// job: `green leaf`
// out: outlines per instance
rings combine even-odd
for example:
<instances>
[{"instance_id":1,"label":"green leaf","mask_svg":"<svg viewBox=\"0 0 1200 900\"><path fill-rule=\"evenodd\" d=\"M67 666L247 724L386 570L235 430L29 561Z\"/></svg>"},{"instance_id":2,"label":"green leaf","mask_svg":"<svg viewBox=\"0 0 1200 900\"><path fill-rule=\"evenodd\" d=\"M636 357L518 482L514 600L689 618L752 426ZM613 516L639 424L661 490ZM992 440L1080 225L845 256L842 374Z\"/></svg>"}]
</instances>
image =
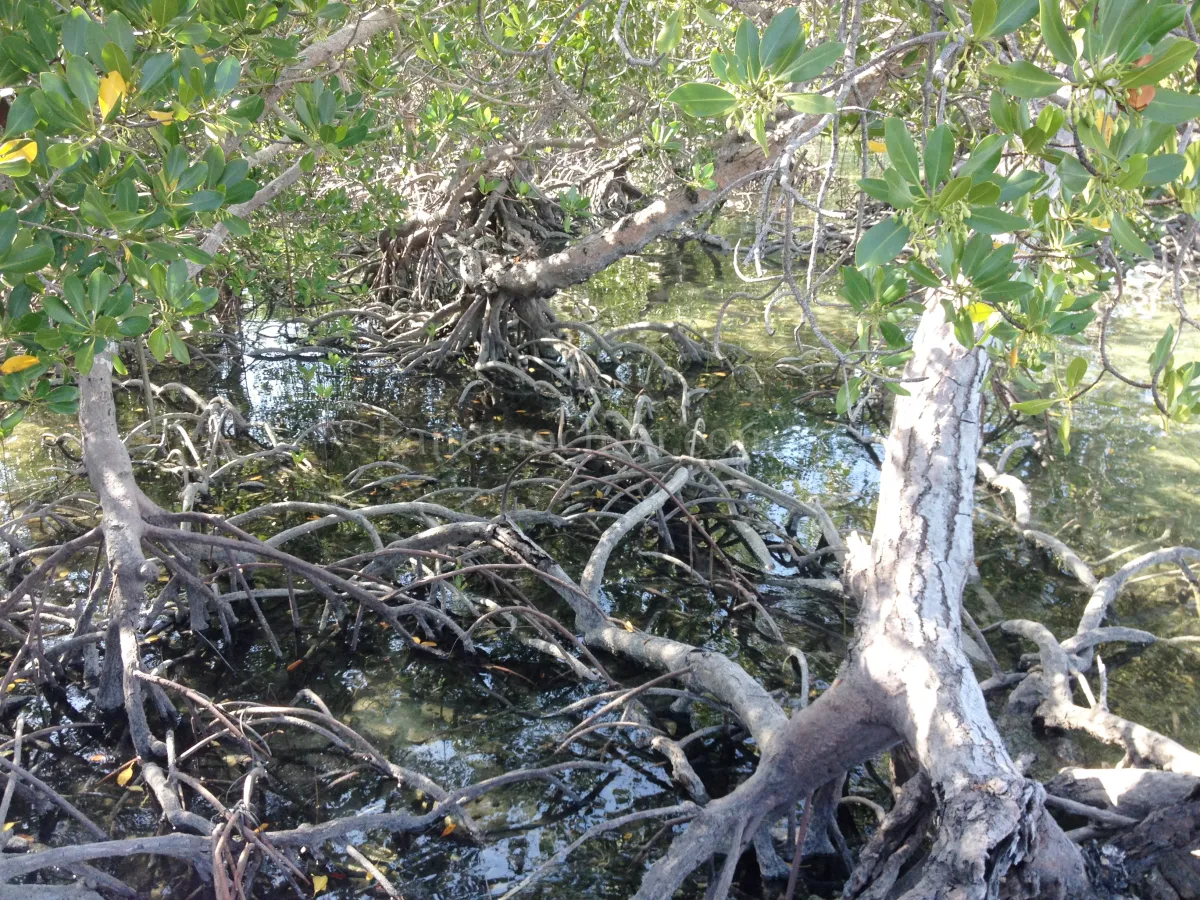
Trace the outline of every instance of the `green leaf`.
<instances>
[{"instance_id":1,"label":"green leaf","mask_svg":"<svg viewBox=\"0 0 1200 900\"><path fill-rule=\"evenodd\" d=\"M1058 404L1060 400L1056 398L1038 399L1019 402L1012 404L1012 409L1018 412L1028 415L1038 415L1045 412Z\"/></svg>"},{"instance_id":2,"label":"green leaf","mask_svg":"<svg viewBox=\"0 0 1200 900\"><path fill-rule=\"evenodd\" d=\"M988 286L980 291L980 298L992 304L1017 302L1028 296L1034 292L1034 286L1026 282L1020 281L1004 281Z\"/></svg>"},{"instance_id":3,"label":"green leaf","mask_svg":"<svg viewBox=\"0 0 1200 900\"><path fill-rule=\"evenodd\" d=\"M1113 237L1122 248L1129 252L1147 259L1154 259L1153 250L1142 239L1132 225L1123 215L1114 214L1111 219L1111 232Z\"/></svg>"},{"instance_id":4,"label":"green leaf","mask_svg":"<svg viewBox=\"0 0 1200 900\"><path fill-rule=\"evenodd\" d=\"M47 295L42 298L42 307L52 320L62 324L79 326L83 324L63 301L54 295Z\"/></svg>"},{"instance_id":5,"label":"green leaf","mask_svg":"<svg viewBox=\"0 0 1200 900\"><path fill-rule=\"evenodd\" d=\"M107 72L117 71L128 84L133 81L133 72L125 52L116 43L108 42L102 52L102 59Z\"/></svg>"},{"instance_id":6,"label":"green leaf","mask_svg":"<svg viewBox=\"0 0 1200 900\"><path fill-rule=\"evenodd\" d=\"M239 99L236 105L229 110L229 115L235 118L253 122L261 116L265 109L265 102L261 96L255 95L248 98Z\"/></svg>"},{"instance_id":7,"label":"green leaf","mask_svg":"<svg viewBox=\"0 0 1200 900\"><path fill-rule=\"evenodd\" d=\"M776 75L782 75L790 70L804 47L804 39L797 8L787 8L774 16L762 36L759 48L759 57L762 69Z\"/></svg>"},{"instance_id":8,"label":"green leaf","mask_svg":"<svg viewBox=\"0 0 1200 900\"><path fill-rule=\"evenodd\" d=\"M1005 91L1014 96L1025 99L1043 98L1055 92L1064 86L1064 81L1024 60L1007 65L992 62L984 67L984 73L997 79Z\"/></svg>"},{"instance_id":9,"label":"green leaf","mask_svg":"<svg viewBox=\"0 0 1200 900\"><path fill-rule=\"evenodd\" d=\"M1178 38L1160 49L1151 61L1142 67L1131 69L1119 80L1122 87L1131 88L1158 83L1192 60L1198 49L1196 43L1183 38Z\"/></svg>"},{"instance_id":10,"label":"green leaf","mask_svg":"<svg viewBox=\"0 0 1200 900\"><path fill-rule=\"evenodd\" d=\"M180 362L186 365L190 362L190 355L186 346L180 337L173 331L169 331L167 335L169 340L172 355Z\"/></svg>"},{"instance_id":11,"label":"green leaf","mask_svg":"<svg viewBox=\"0 0 1200 900\"><path fill-rule=\"evenodd\" d=\"M948 175L953 161L954 149L954 139L948 127L943 124L927 133L924 163L925 173L929 188L932 192Z\"/></svg>"},{"instance_id":12,"label":"green leaf","mask_svg":"<svg viewBox=\"0 0 1200 900\"><path fill-rule=\"evenodd\" d=\"M12 434L15 429L21 422L24 418L26 413L26 407L22 406L16 409L0 420L0 434L6 437Z\"/></svg>"},{"instance_id":13,"label":"green leaf","mask_svg":"<svg viewBox=\"0 0 1200 900\"><path fill-rule=\"evenodd\" d=\"M679 85L668 95L667 100L676 104L687 114L699 118L710 118L724 116L731 112L736 107L736 98L731 92L717 85L695 82Z\"/></svg>"},{"instance_id":14,"label":"green leaf","mask_svg":"<svg viewBox=\"0 0 1200 900\"><path fill-rule=\"evenodd\" d=\"M1071 417L1069 411L1063 415L1060 422L1058 434L1063 451L1068 454L1071 452L1070 436L1071 428Z\"/></svg>"},{"instance_id":15,"label":"green leaf","mask_svg":"<svg viewBox=\"0 0 1200 900\"><path fill-rule=\"evenodd\" d=\"M103 339L96 339L95 342L89 340L83 347L76 352L75 357L75 365L80 374L85 376L89 374L93 366L97 342L102 347L105 345Z\"/></svg>"},{"instance_id":16,"label":"green leaf","mask_svg":"<svg viewBox=\"0 0 1200 900\"><path fill-rule=\"evenodd\" d=\"M995 0L974 0L970 8L970 13L973 37L978 40L982 40L988 37L996 20L997 8Z\"/></svg>"},{"instance_id":17,"label":"green leaf","mask_svg":"<svg viewBox=\"0 0 1200 900\"><path fill-rule=\"evenodd\" d=\"M1168 325L1149 357L1149 371L1152 377L1157 376L1160 370L1164 368L1174 346L1174 337L1175 333L1173 325Z\"/></svg>"},{"instance_id":18,"label":"green leaf","mask_svg":"<svg viewBox=\"0 0 1200 900\"><path fill-rule=\"evenodd\" d=\"M970 177L960 176L949 181L940 193L936 195L935 201L938 210L943 210L967 196L971 190L972 183ZM928 156L926 162L928 163Z\"/></svg>"},{"instance_id":19,"label":"green leaf","mask_svg":"<svg viewBox=\"0 0 1200 900\"><path fill-rule=\"evenodd\" d=\"M1158 186L1175 181L1183 172L1186 166L1186 159L1181 154L1173 153L1153 155L1146 160L1146 171L1141 181L1142 185L1153 186Z\"/></svg>"},{"instance_id":20,"label":"green leaf","mask_svg":"<svg viewBox=\"0 0 1200 900\"><path fill-rule=\"evenodd\" d=\"M1154 97L1141 115L1154 122L1170 125L1182 124L1190 120L1200 117L1200 96L1180 92L1159 87L1156 91Z\"/></svg>"},{"instance_id":21,"label":"green leaf","mask_svg":"<svg viewBox=\"0 0 1200 900\"><path fill-rule=\"evenodd\" d=\"M923 264L916 260L910 260L905 266L905 268L915 281L925 287L934 288L940 288L942 285L942 281L933 271Z\"/></svg>"},{"instance_id":22,"label":"green leaf","mask_svg":"<svg viewBox=\"0 0 1200 900\"><path fill-rule=\"evenodd\" d=\"M335 20L343 18L348 14L349 8L346 3L336 1L330 2L320 9L317 14L319 19L330 20Z\"/></svg>"},{"instance_id":23,"label":"green leaf","mask_svg":"<svg viewBox=\"0 0 1200 900\"><path fill-rule=\"evenodd\" d=\"M657 35L655 43L655 51L662 56L670 53L678 46L682 38L683 30L681 18L682 10L677 9L669 16Z\"/></svg>"},{"instance_id":24,"label":"green leaf","mask_svg":"<svg viewBox=\"0 0 1200 900\"><path fill-rule=\"evenodd\" d=\"M876 178L861 178L858 182L861 189L872 198L884 202L890 202L890 192L888 183L885 180Z\"/></svg>"},{"instance_id":25,"label":"green leaf","mask_svg":"<svg viewBox=\"0 0 1200 900\"><path fill-rule=\"evenodd\" d=\"M0 257L8 253L18 232L19 222L16 210L10 209L0 213Z\"/></svg>"},{"instance_id":26,"label":"green leaf","mask_svg":"<svg viewBox=\"0 0 1200 900\"><path fill-rule=\"evenodd\" d=\"M82 156L80 145L73 143L56 143L49 146L46 152L48 162L54 169L67 169L76 164Z\"/></svg>"},{"instance_id":27,"label":"green leaf","mask_svg":"<svg viewBox=\"0 0 1200 900\"><path fill-rule=\"evenodd\" d=\"M23 134L38 124L38 115L33 102L33 91L26 91L17 96L12 102L9 110L3 138L9 139L14 136Z\"/></svg>"},{"instance_id":28,"label":"green leaf","mask_svg":"<svg viewBox=\"0 0 1200 900\"><path fill-rule=\"evenodd\" d=\"M756 79L761 71L759 56L759 35L755 24L748 18L743 18L735 34L735 42L734 53L737 60L752 79Z\"/></svg>"},{"instance_id":29,"label":"green leaf","mask_svg":"<svg viewBox=\"0 0 1200 900\"><path fill-rule=\"evenodd\" d=\"M879 322L880 332L889 346L896 348L903 347L906 342L903 332L896 324L883 320Z\"/></svg>"},{"instance_id":30,"label":"green leaf","mask_svg":"<svg viewBox=\"0 0 1200 900\"><path fill-rule=\"evenodd\" d=\"M1013 173L1004 179L1000 186L999 202L1003 203L1015 200L1030 192L1041 182L1043 175L1037 171L1025 169Z\"/></svg>"},{"instance_id":31,"label":"green leaf","mask_svg":"<svg viewBox=\"0 0 1200 900\"><path fill-rule=\"evenodd\" d=\"M41 270L54 259L54 247L47 242L39 241L31 245L11 253L0 261L0 271L7 275L23 275Z\"/></svg>"},{"instance_id":32,"label":"green leaf","mask_svg":"<svg viewBox=\"0 0 1200 900\"><path fill-rule=\"evenodd\" d=\"M1088 369L1088 361L1083 357L1075 357L1070 363L1066 370L1066 382L1068 390L1072 391L1080 384Z\"/></svg>"},{"instance_id":33,"label":"green leaf","mask_svg":"<svg viewBox=\"0 0 1200 900\"><path fill-rule=\"evenodd\" d=\"M765 155L769 155L769 147L767 139L765 113L760 109L755 112L754 123L754 137Z\"/></svg>"},{"instance_id":34,"label":"green leaf","mask_svg":"<svg viewBox=\"0 0 1200 900\"><path fill-rule=\"evenodd\" d=\"M86 108L91 109L96 105L99 91L99 80L91 64L84 57L74 56L66 63L66 70L67 80L72 92L76 97Z\"/></svg>"},{"instance_id":35,"label":"green leaf","mask_svg":"<svg viewBox=\"0 0 1200 900\"><path fill-rule=\"evenodd\" d=\"M241 76L241 62L235 57L227 55L218 66L214 78L214 89L217 97L221 97L230 93L236 88Z\"/></svg>"},{"instance_id":36,"label":"green leaf","mask_svg":"<svg viewBox=\"0 0 1200 900\"><path fill-rule=\"evenodd\" d=\"M990 134L983 138L973 151L968 159L960 168L958 172L959 176L970 176L974 181L978 182L988 177L995 169L1002 157L1004 146L1008 138L1008 134Z\"/></svg>"},{"instance_id":37,"label":"green leaf","mask_svg":"<svg viewBox=\"0 0 1200 900\"><path fill-rule=\"evenodd\" d=\"M814 93L788 93L781 95L783 99L791 109L801 113L819 115L832 114L837 112L837 106L834 98Z\"/></svg>"},{"instance_id":38,"label":"green leaf","mask_svg":"<svg viewBox=\"0 0 1200 900\"><path fill-rule=\"evenodd\" d=\"M885 181L888 186L888 202L897 209L907 209L914 206L913 193L912 188L894 167L889 167L885 172Z\"/></svg>"},{"instance_id":39,"label":"green leaf","mask_svg":"<svg viewBox=\"0 0 1200 900\"><path fill-rule=\"evenodd\" d=\"M28 175L31 170L31 165L28 159L23 156L17 156L17 157L0 162L0 174L14 178L21 177Z\"/></svg>"},{"instance_id":40,"label":"green leaf","mask_svg":"<svg viewBox=\"0 0 1200 900\"><path fill-rule=\"evenodd\" d=\"M147 343L149 350L158 362L164 361L169 351L168 340L165 331L164 326L159 325L148 336Z\"/></svg>"},{"instance_id":41,"label":"green leaf","mask_svg":"<svg viewBox=\"0 0 1200 900\"><path fill-rule=\"evenodd\" d=\"M143 93L148 91L155 85L162 80L174 65L174 59L171 53L159 53L151 56L145 60L139 68L138 85L138 90Z\"/></svg>"},{"instance_id":42,"label":"green leaf","mask_svg":"<svg viewBox=\"0 0 1200 900\"><path fill-rule=\"evenodd\" d=\"M1038 0L998 0L998 8L996 20L990 31L991 37L1000 37L1016 30L1031 20L1038 10Z\"/></svg>"},{"instance_id":43,"label":"green leaf","mask_svg":"<svg viewBox=\"0 0 1200 900\"><path fill-rule=\"evenodd\" d=\"M869 281L854 267L846 266L842 268L843 282L843 294L855 309L860 312L870 306L873 300L873 295Z\"/></svg>"},{"instance_id":44,"label":"green leaf","mask_svg":"<svg viewBox=\"0 0 1200 900\"><path fill-rule=\"evenodd\" d=\"M897 257L902 252L910 234L909 229L894 216L878 223L864 234L856 247L855 258L857 266L880 265L889 262Z\"/></svg>"},{"instance_id":45,"label":"green leaf","mask_svg":"<svg viewBox=\"0 0 1200 900\"><path fill-rule=\"evenodd\" d=\"M971 210L970 216L965 219L964 223L978 233L986 235L1002 234L1030 228L1031 224L1027 219L1002 211L995 207L976 207Z\"/></svg>"},{"instance_id":46,"label":"green leaf","mask_svg":"<svg viewBox=\"0 0 1200 900\"><path fill-rule=\"evenodd\" d=\"M1085 312L1067 314L1057 313L1051 315L1047 330L1048 334L1058 336L1072 336L1081 333L1095 317L1095 311L1089 310Z\"/></svg>"},{"instance_id":47,"label":"green leaf","mask_svg":"<svg viewBox=\"0 0 1200 900\"><path fill-rule=\"evenodd\" d=\"M804 52L797 60L795 65L785 78L789 83L800 83L809 81L821 74L839 59L845 48L844 42L827 42L816 46Z\"/></svg>"},{"instance_id":48,"label":"green leaf","mask_svg":"<svg viewBox=\"0 0 1200 900\"><path fill-rule=\"evenodd\" d=\"M217 209L224 203L225 195L222 191L206 190L201 190L187 198L186 207L194 212L205 212Z\"/></svg>"},{"instance_id":49,"label":"green leaf","mask_svg":"<svg viewBox=\"0 0 1200 900\"><path fill-rule=\"evenodd\" d=\"M1076 62L1077 52L1061 14L1060 0L1040 0L1040 21L1043 39L1047 47L1060 63L1071 66Z\"/></svg>"},{"instance_id":50,"label":"green leaf","mask_svg":"<svg viewBox=\"0 0 1200 900\"><path fill-rule=\"evenodd\" d=\"M143 334L148 331L152 323L148 317L135 315L127 317L120 322L119 329L120 334L129 337L137 336Z\"/></svg>"},{"instance_id":51,"label":"green leaf","mask_svg":"<svg viewBox=\"0 0 1200 900\"><path fill-rule=\"evenodd\" d=\"M910 185L921 185L921 180L919 166L920 162L917 149L902 120L892 117L884 121L885 142L889 159L896 169Z\"/></svg>"}]
</instances>

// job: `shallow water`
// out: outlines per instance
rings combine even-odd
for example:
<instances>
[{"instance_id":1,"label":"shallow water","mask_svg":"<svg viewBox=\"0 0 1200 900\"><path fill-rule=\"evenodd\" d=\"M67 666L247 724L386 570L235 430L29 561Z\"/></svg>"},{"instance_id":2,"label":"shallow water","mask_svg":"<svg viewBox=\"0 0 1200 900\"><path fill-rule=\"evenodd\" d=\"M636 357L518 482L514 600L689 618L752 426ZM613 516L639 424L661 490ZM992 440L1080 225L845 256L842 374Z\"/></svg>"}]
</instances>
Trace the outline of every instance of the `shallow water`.
<instances>
[{"instance_id":1,"label":"shallow water","mask_svg":"<svg viewBox=\"0 0 1200 900\"><path fill-rule=\"evenodd\" d=\"M589 693L566 674L499 633L487 642L495 668L430 662L385 630L367 626L355 652L343 630L323 642L294 669L274 657L250 620L231 645L173 634L146 648L147 664L194 649L175 676L214 697L286 702L307 686L392 759L454 786L547 761L569 720L535 717ZM317 422L356 421L357 431L334 425L313 432L301 460L288 469L248 467L217 490L209 508L229 514L278 498L323 500L353 491L346 474L373 459L400 461L416 475L437 476L439 489L498 486L526 452L502 440L471 441L500 431L535 437L556 425L534 402L458 407L460 383L421 376L398 379L388 366L247 358L224 357L200 393L223 393L252 417L289 436ZM691 380L711 391L702 401L699 440L716 452L740 440L751 454L754 475L784 490L822 496L842 529L870 530L877 470L869 455L833 421L832 390L783 378L770 362L793 352L798 310L780 303L766 334L761 300L724 301L742 289L728 260L687 245L659 244L639 259L628 260L558 300L565 314L578 319L594 309L603 325L648 319L685 321L707 333L721 315L724 338L752 349L761 384L746 372L713 369ZM1056 450L1046 465L1027 459L1016 470L1030 482L1039 520L1092 560L1169 531L1171 542L1197 543L1200 430L1175 427L1164 433L1147 398L1120 384L1099 388L1076 410L1071 454ZM471 807L493 839L481 849L440 834L364 837L361 846L412 899L497 897L588 827L620 812L676 803L678 797L659 759L616 741L607 752L621 763L612 776L570 775L576 799L535 786L497 791ZM796 688L771 644L705 592L627 554L614 566L606 592L615 614L647 628L730 652L772 688ZM308 738L280 737L273 744L284 778L268 792L264 818L277 825L412 804L413 798L366 770L328 787L354 766ZM1041 619L1061 637L1073 630L1086 596L1051 559L1020 542L1008 527L981 519L977 555L982 577L1007 615ZM1111 706L1191 746L1200 746L1200 704L1196 700L1197 655L1188 649L1154 646L1109 657ZM82 808L117 834L154 831L156 815L151 801L102 778L125 760L111 756L111 738L63 737L54 779ZM656 825L593 840L528 897L625 897L645 864L635 856ZM808 653L818 687L834 673L850 627L836 601L767 588L788 639ZM0 486L9 496L80 489L43 446L42 432L68 430L69 422L31 419L4 445ZM1111 621L1168 635L1200 634L1198 598L1179 594L1177 581L1157 578L1124 594ZM1114 334L1113 356L1138 374L1170 315L1149 301L1124 316ZM1075 742L1036 743L1039 773L1068 761L1115 761L1111 750ZM754 766L745 747L699 758L697 770L716 789ZM287 545L300 555L367 549L363 535L348 527ZM663 400L655 427L669 446L682 449L698 427ZM73 831L51 815L16 821L15 832L61 841ZM26 710L33 722L62 722L65 708L87 706L78 691L55 704L36 699ZM355 495L360 502L410 499L429 488L414 480ZM285 346L277 323L246 323L250 347ZM331 894L354 896L364 882L338 859L332 870ZM86 590L88 570L60 572L59 591L67 596ZM830 304L821 309L823 328L835 335L846 332L845 312ZM239 793L237 767L207 772L212 784ZM549 545L576 572L584 557L568 540ZM171 503L179 484L150 477L149 492ZM1024 648L993 634L1001 662L1013 662ZM467 510L491 516L497 501L487 495L465 502ZM406 433L362 404L380 408L426 434ZM122 407L128 425L140 419L140 397L130 394ZM143 873L145 884L165 884L167 867ZM268 607L282 640L287 609ZM508 710L488 692L501 693L521 714ZM306 625L320 610L306 607Z\"/></svg>"}]
</instances>

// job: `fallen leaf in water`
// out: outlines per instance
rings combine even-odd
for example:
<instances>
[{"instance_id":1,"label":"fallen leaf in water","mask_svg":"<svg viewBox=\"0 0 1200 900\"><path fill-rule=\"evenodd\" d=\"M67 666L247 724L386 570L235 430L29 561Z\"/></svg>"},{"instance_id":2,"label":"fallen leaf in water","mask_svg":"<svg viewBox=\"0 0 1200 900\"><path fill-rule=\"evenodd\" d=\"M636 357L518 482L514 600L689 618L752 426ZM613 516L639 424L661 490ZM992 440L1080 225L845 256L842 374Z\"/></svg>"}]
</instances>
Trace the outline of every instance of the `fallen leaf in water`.
<instances>
[{"instance_id":1,"label":"fallen leaf in water","mask_svg":"<svg viewBox=\"0 0 1200 900\"><path fill-rule=\"evenodd\" d=\"M2 831L6 832L14 828L16 823L15 821L13 822L4 823Z\"/></svg>"},{"instance_id":2,"label":"fallen leaf in water","mask_svg":"<svg viewBox=\"0 0 1200 900\"><path fill-rule=\"evenodd\" d=\"M107 761L107 755L100 753L95 753L86 757L87 761L94 763L101 763Z\"/></svg>"},{"instance_id":3,"label":"fallen leaf in water","mask_svg":"<svg viewBox=\"0 0 1200 900\"><path fill-rule=\"evenodd\" d=\"M118 773L116 780L118 785L124 787L130 783L134 773L134 765L132 763Z\"/></svg>"},{"instance_id":4,"label":"fallen leaf in water","mask_svg":"<svg viewBox=\"0 0 1200 900\"><path fill-rule=\"evenodd\" d=\"M131 785L127 787L128 791L136 793L143 793L145 789L140 785Z\"/></svg>"},{"instance_id":5,"label":"fallen leaf in water","mask_svg":"<svg viewBox=\"0 0 1200 900\"><path fill-rule=\"evenodd\" d=\"M327 875L312 875L313 894L314 896L328 889L328 881L329 879Z\"/></svg>"},{"instance_id":6,"label":"fallen leaf in water","mask_svg":"<svg viewBox=\"0 0 1200 900\"><path fill-rule=\"evenodd\" d=\"M304 661L303 659L299 659L294 661L287 666L287 671L290 672L294 671L302 665Z\"/></svg>"},{"instance_id":7,"label":"fallen leaf in water","mask_svg":"<svg viewBox=\"0 0 1200 900\"><path fill-rule=\"evenodd\" d=\"M624 620L623 623L624 629L629 632L634 632L636 629L633 623L628 620Z\"/></svg>"},{"instance_id":8,"label":"fallen leaf in water","mask_svg":"<svg viewBox=\"0 0 1200 900\"><path fill-rule=\"evenodd\" d=\"M441 833L441 837L447 837L455 831L456 827L456 823L451 820L447 820L447 823Z\"/></svg>"}]
</instances>

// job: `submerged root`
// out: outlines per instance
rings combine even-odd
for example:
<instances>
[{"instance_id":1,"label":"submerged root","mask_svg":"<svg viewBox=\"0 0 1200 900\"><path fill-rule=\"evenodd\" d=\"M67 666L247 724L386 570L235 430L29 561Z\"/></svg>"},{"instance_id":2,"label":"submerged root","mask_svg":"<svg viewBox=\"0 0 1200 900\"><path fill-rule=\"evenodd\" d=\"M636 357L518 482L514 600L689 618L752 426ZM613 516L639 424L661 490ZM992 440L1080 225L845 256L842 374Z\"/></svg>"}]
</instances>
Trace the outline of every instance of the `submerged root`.
<instances>
[{"instance_id":1,"label":"submerged root","mask_svg":"<svg viewBox=\"0 0 1200 900\"><path fill-rule=\"evenodd\" d=\"M727 896L740 858L754 847L764 877L803 876L806 847L845 846L833 816L847 776L883 753L912 755L911 771L894 771L895 801L852 865L846 897L932 896L1074 897L1084 880L1079 857L1048 812L1042 787L1022 775L988 716L961 639L961 583L930 595L928 572L967 572L954 561L971 549L965 533L948 532L927 569L911 569L892 544L844 538L820 502L787 494L750 475L745 455L673 454L653 439L651 401L639 398L629 418L599 402L546 442L519 435L526 461L494 488L433 488L412 501L360 505L351 496L267 503L232 518L198 511L195 504L243 465L288 462L301 442L276 439L245 454L237 444L252 427L223 405L183 394L196 416L177 431L165 412L158 451L185 480L180 513L164 510L141 493L114 420L92 419L88 440L89 469L103 515L99 527L70 518L77 536L13 555L19 582L0 603L0 623L18 648L2 685L20 678L64 679L73 664L98 677L97 707L124 710L137 760L136 774L177 834L114 841L19 761L3 762L14 794L47 796L97 841L0 860L0 879L147 852L187 860L220 897L248 894L261 873L312 891L295 850L333 842L338 854L350 830L417 832L454 826L464 839L488 840L465 806L485 791L536 778L578 807L589 802L577 774L611 773L614 745L653 759L682 790L687 802L615 817L588 830L509 891L515 893L549 874L579 845L610 830L658 819L664 823L643 852L686 823L646 873L638 897L669 897L713 860L708 896ZM170 662L146 672L144 639L172 626L222 630L228 640L249 616L282 661L288 636L272 633L272 609L285 603L297 645L316 598L319 641L344 628L356 648L365 622L376 621L433 664L449 661L520 677L490 652L509 638L595 690L553 715L568 718L553 750L568 760L453 789L396 763L306 691L288 704L216 700L169 676ZM1155 564L1188 565L1197 551L1176 548L1150 553L1105 578L1080 578L1093 592L1078 633L1060 643L1037 623L1007 622L1005 628L1036 643L1042 668L1022 680L989 657L994 685L1020 684L1013 701L1055 728L1082 728L1126 748L1132 761L1199 776L1191 751L1107 712L1100 643L1144 638L1103 625L1104 614L1133 575ZM640 564L698 586L799 671L802 697L794 711L730 653L675 638L655 623L614 617L610 561L632 543ZM263 787L275 778L274 732L311 734L354 766L338 778L367 773L424 794L428 805L283 829L262 826ZM837 681L809 705L805 652L786 643L765 584L836 592L838 608L858 609L856 637ZM711 740L754 747L759 761L752 774L723 796L702 778L695 750ZM79 557L95 568L89 592L75 608L57 605L45 589L52 572ZM339 559L315 560L287 548L337 525L361 534L364 550ZM242 800L232 803L205 783L203 760L232 749L241 759ZM389 460L359 467L345 479L356 490L423 481ZM960 400L935 376L912 404L934 416ZM970 445L973 435L943 427L918 456L959 459L955 441ZM974 470L957 467L956 527L970 529ZM1094 664L1101 675L1100 699L1082 708L1072 700L1072 681ZM586 562L573 575L554 552L560 538L592 543ZM677 711L710 710L721 724L697 718L683 731L666 728L663 702ZM773 523L772 512L808 521L812 547ZM972 362L956 344L947 358L958 383L970 383ZM622 334L600 335L581 325L577 330L609 353L623 353ZM775 846L770 827L794 819L804 803L803 828ZM614 658L655 674L632 685L615 676ZM1115 829L1141 817L1092 815L1094 829ZM928 629L906 628L908 604L920 601ZM915 520L892 536L897 546L929 529ZM486 689L500 706L519 712L500 686ZM463 508L487 500L500 515L474 515ZM1034 542L1039 532L1026 517L1018 526ZM938 421L973 421L959 408ZM903 467L906 456L889 453L887 465Z\"/></svg>"}]
</instances>

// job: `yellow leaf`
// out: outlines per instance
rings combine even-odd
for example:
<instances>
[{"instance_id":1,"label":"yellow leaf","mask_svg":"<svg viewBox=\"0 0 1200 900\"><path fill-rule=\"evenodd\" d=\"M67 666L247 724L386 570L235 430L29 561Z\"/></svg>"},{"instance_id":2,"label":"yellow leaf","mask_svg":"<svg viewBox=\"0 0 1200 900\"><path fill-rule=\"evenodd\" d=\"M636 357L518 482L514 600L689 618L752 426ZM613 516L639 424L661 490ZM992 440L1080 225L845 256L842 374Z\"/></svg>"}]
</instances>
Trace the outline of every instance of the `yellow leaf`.
<instances>
[{"instance_id":1,"label":"yellow leaf","mask_svg":"<svg viewBox=\"0 0 1200 900\"><path fill-rule=\"evenodd\" d=\"M6 142L0 146L0 162L6 162L19 157L23 157L28 161L32 163L36 158L38 150L36 142L31 141L24 143L19 139Z\"/></svg>"},{"instance_id":2,"label":"yellow leaf","mask_svg":"<svg viewBox=\"0 0 1200 900\"><path fill-rule=\"evenodd\" d=\"M99 91L99 107L102 118L106 118L111 110L127 92L127 85L119 71L114 70L100 80Z\"/></svg>"},{"instance_id":3,"label":"yellow leaf","mask_svg":"<svg viewBox=\"0 0 1200 900\"><path fill-rule=\"evenodd\" d=\"M874 153L882 153L886 152L886 145L883 141L875 140L868 140L868 149Z\"/></svg>"},{"instance_id":4,"label":"yellow leaf","mask_svg":"<svg viewBox=\"0 0 1200 900\"><path fill-rule=\"evenodd\" d=\"M628 620L624 620L622 624L625 630L629 632L634 632L636 629L632 622Z\"/></svg>"},{"instance_id":5,"label":"yellow leaf","mask_svg":"<svg viewBox=\"0 0 1200 900\"><path fill-rule=\"evenodd\" d=\"M116 780L118 785L124 787L131 781L134 773L134 765L130 764L118 774Z\"/></svg>"},{"instance_id":6,"label":"yellow leaf","mask_svg":"<svg viewBox=\"0 0 1200 900\"><path fill-rule=\"evenodd\" d=\"M174 121L175 116L174 111L168 110L169 111L148 110L147 113L150 117L159 122L165 123Z\"/></svg>"},{"instance_id":7,"label":"yellow leaf","mask_svg":"<svg viewBox=\"0 0 1200 900\"><path fill-rule=\"evenodd\" d=\"M25 354L21 354L12 357L5 361L0 367L0 372L7 375L23 371L39 364L40 360L35 356Z\"/></svg>"},{"instance_id":8,"label":"yellow leaf","mask_svg":"<svg viewBox=\"0 0 1200 900\"><path fill-rule=\"evenodd\" d=\"M446 837L453 833L457 827L455 822L447 818L445 827L441 833L441 837Z\"/></svg>"},{"instance_id":9,"label":"yellow leaf","mask_svg":"<svg viewBox=\"0 0 1200 900\"><path fill-rule=\"evenodd\" d=\"M136 793L142 793L146 790L140 785L130 785L127 789L128 791Z\"/></svg>"},{"instance_id":10,"label":"yellow leaf","mask_svg":"<svg viewBox=\"0 0 1200 900\"><path fill-rule=\"evenodd\" d=\"M3 831L6 832L14 828L16 822L8 822L3 825Z\"/></svg>"},{"instance_id":11,"label":"yellow leaf","mask_svg":"<svg viewBox=\"0 0 1200 900\"><path fill-rule=\"evenodd\" d=\"M328 889L328 875L312 875L313 893L314 896Z\"/></svg>"},{"instance_id":12,"label":"yellow leaf","mask_svg":"<svg viewBox=\"0 0 1200 900\"><path fill-rule=\"evenodd\" d=\"M980 302L976 302L968 305L967 310L972 322L977 324L984 322L991 316L994 311L993 307L986 303Z\"/></svg>"}]
</instances>

